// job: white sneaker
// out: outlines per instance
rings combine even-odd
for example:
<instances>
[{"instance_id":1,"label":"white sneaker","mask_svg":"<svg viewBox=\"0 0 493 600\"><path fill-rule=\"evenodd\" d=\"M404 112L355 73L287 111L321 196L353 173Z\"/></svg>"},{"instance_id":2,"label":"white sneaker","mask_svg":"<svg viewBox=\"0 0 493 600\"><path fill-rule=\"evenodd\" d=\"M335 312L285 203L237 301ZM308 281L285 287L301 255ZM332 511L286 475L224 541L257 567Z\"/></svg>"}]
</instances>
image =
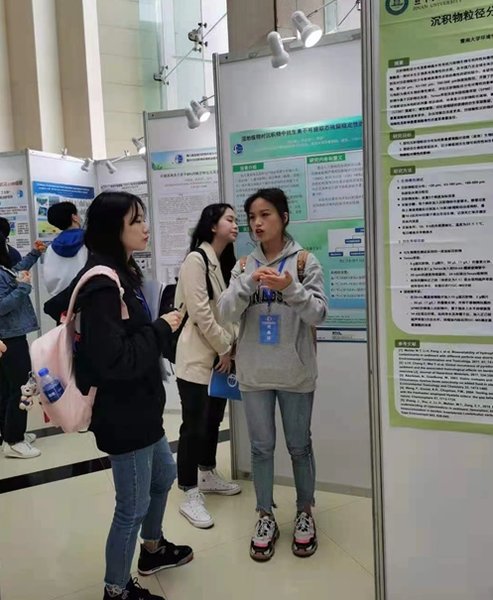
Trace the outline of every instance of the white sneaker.
<instances>
[{"instance_id":1,"label":"white sneaker","mask_svg":"<svg viewBox=\"0 0 493 600\"><path fill-rule=\"evenodd\" d=\"M203 494L199 490L198 488L194 488L186 492L186 500L180 505L179 510L180 514L184 516L194 527L206 529L211 528L214 524L213 519L205 507Z\"/></svg>"},{"instance_id":2,"label":"white sneaker","mask_svg":"<svg viewBox=\"0 0 493 600\"><path fill-rule=\"evenodd\" d=\"M241 492L241 487L236 483L227 481L220 477L216 470L203 471L199 471L199 490L203 493L210 493L230 496L238 494Z\"/></svg>"},{"instance_id":3,"label":"white sneaker","mask_svg":"<svg viewBox=\"0 0 493 600\"><path fill-rule=\"evenodd\" d=\"M29 443L25 441L22 441L12 445L5 443L3 449L5 457L22 458L33 458L37 457L41 455L41 451L39 449L35 448Z\"/></svg>"},{"instance_id":4,"label":"white sneaker","mask_svg":"<svg viewBox=\"0 0 493 600\"><path fill-rule=\"evenodd\" d=\"M28 443L28 444L32 444L36 441L37 437L36 434L32 433L25 433L24 436L24 441Z\"/></svg>"}]
</instances>

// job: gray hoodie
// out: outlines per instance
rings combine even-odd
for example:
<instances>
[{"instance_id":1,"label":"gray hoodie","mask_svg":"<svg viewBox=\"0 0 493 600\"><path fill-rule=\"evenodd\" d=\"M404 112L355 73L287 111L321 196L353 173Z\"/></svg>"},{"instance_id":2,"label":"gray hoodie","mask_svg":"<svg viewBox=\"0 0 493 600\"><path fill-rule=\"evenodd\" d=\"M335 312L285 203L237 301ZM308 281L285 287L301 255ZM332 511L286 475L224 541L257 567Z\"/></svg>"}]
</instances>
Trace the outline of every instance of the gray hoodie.
<instances>
[{"instance_id":1,"label":"gray hoodie","mask_svg":"<svg viewBox=\"0 0 493 600\"><path fill-rule=\"evenodd\" d=\"M236 369L240 390L249 391L270 389L304 393L314 391L317 377L317 362L312 327L321 323L325 320L328 309L324 288L323 272L320 263L312 254L308 255L305 268L303 283L299 282L297 271L297 254L303 248L297 243L289 240L279 256L272 262L267 261L259 245L248 257L245 270L242 274L239 262L234 267L229 288L221 294L218 304L219 312L225 321L241 322L236 354ZM264 345L259 342L260 317L268 313L268 298L258 288L258 284L252 278L252 274L258 267L256 260L260 265L278 268L283 258L287 258L282 272L289 271L293 279L292 283L281 292L277 292L269 314L280 316L280 343L275 345Z\"/></svg>"}]
</instances>

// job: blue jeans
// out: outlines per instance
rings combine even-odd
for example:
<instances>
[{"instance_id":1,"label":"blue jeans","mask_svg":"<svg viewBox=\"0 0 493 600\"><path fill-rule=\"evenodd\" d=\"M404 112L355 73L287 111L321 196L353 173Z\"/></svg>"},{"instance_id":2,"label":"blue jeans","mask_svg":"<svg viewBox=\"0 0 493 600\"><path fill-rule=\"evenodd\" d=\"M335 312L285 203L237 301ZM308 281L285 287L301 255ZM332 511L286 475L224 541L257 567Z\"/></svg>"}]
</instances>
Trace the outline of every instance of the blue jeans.
<instances>
[{"instance_id":1,"label":"blue jeans","mask_svg":"<svg viewBox=\"0 0 493 600\"><path fill-rule=\"evenodd\" d=\"M280 408L287 447L291 457L297 496L297 509L301 510L314 504L315 478L315 462L313 454L310 428L314 393L297 393L278 390L263 390L252 392L242 392L243 405L245 410L251 445L252 467L254 483L257 499L257 509L271 514L273 505L274 453L276 441L275 405L277 396Z\"/></svg>"},{"instance_id":2,"label":"blue jeans","mask_svg":"<svg viewBox=\"0 0 493 600\"><path fill-rule=\"evenodd\" d=\"M130 569L136 546L140 526L143 541L155 541L160 539L162 534L162 524L168 493L176 477L176 465L166 437L162 437L160 441L148 447L120 455L110 455L116 494L116 507L106 546L106 565L105 584L109 587L124 589L130 578Z\"/></svg>"}]
</instances>

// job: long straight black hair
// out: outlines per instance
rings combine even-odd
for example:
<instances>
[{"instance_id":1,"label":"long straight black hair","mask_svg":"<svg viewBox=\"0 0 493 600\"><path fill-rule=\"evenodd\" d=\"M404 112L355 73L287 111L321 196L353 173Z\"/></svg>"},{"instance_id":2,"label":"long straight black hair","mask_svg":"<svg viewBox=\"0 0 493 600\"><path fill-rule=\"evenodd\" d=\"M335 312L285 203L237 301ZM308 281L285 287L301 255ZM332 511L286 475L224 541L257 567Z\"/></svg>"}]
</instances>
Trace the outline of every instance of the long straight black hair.
<instances>
[{"instance_id":1,"label":"long straight black hair","mask_svg":"<svg viewBox=\"0 0 493 600\"><path fill-rule=\"evenodd\" d=\"M6 237L0 232L0 265L1 265L7 268L12 268L12 262L8 250Z\"/></svg>"},{"instance_id":2,"label":"long straight black hair","mask_svg":"<svg viewBox=\"0 0 493 600\"><path fill-rule=\"evenodd\" d=\"M215 234L212 230L222 217L227 209L235 210L230 204L224 203L217 203L206 206L203 210L200 218L192 234L190 248L190 252L199 247L201 243L206 242L210 243L213 241ZM219 259L222 273L226 284L229 285L231 277L231 272L236 262L233 242L226 246Z\"/></svg>"},{"instance_id":3,"label":"long straight black hair","mask_svg":"<svg viewBox=\"0 0 493 600\"><path fill-rule=\"evenodd\" d=\"M123 275L127 285L135 288L141 286L143 279L142 272L133 258L128 259L126 251L121 240L124 224L124 218L131 210L132 217L131 224L138 219L139 208L145 213L145 206L139 197L127 192L106 191L99 194L90 205L86 217L85 245L91 253L111 260Z\"/></svg>"}]
</instances>

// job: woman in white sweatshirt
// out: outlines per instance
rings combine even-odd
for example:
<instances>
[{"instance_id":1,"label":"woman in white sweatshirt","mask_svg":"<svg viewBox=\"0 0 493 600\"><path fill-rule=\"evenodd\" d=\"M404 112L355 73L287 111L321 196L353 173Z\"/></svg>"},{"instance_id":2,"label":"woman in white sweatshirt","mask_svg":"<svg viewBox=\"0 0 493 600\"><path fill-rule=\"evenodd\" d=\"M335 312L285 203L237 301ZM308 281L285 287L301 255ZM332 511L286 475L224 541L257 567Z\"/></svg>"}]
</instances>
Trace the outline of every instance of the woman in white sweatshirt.
<instances>
[{"instance_id":1,"label":"woman in white sweatshirt","mask_svg":"<svg viewBox=\"0 0 493 600\"><path fill-rule=\"evenodd\" d=\"M259 244L245 262L240 260L233 270L229 287L219 298L219 311L224 319L234 322L241 321L236 353L236 372L245 410L251 444L253 474L259 517L250 546L250 558L264 562L273 556L279 532L273 513L273 487L275 436L275 403L279 401L287 447L291 456L297 495L297 509L292 546L294 555L304 557L312 555L317 550L317 535L311 509L314 503L315 470L310 427L317 372L316 352L313 327L325 321L328 308L321 265L313 255L306 252L288 235L289 211L287 198L281 189L262 189L248 198L244 206L250 230Z\"/></svg>"}]
</instances>

